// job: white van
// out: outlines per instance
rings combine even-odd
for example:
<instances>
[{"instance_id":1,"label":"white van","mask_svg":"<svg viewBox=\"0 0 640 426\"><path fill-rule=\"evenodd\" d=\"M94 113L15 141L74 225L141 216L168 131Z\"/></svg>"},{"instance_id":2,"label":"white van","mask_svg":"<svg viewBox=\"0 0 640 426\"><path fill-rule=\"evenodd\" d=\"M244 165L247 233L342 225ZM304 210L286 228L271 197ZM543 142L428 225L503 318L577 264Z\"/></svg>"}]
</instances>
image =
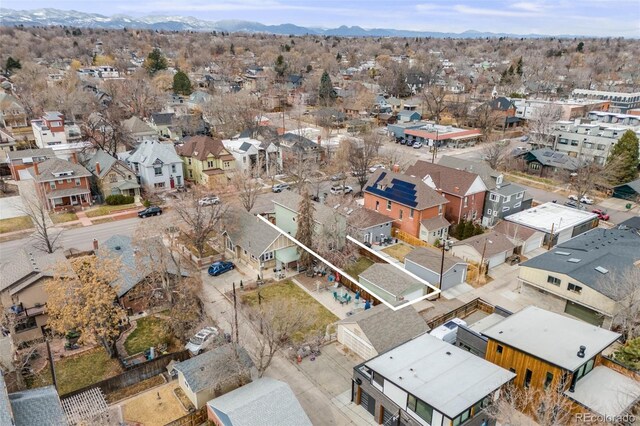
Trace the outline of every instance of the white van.
<instances>
[{"instance_id":1,"label":"white van","mask_svg":"<svg viewBox=\"0 0 640 426\"><path fill-rule=\"evenodd\" d=\"M448 321L436 328L432 330L429 334L451 344L455 344L457 336L458 325L466 326L468 324L463 320L458 318L454 318Z\"/></svg>"}]
</instances>

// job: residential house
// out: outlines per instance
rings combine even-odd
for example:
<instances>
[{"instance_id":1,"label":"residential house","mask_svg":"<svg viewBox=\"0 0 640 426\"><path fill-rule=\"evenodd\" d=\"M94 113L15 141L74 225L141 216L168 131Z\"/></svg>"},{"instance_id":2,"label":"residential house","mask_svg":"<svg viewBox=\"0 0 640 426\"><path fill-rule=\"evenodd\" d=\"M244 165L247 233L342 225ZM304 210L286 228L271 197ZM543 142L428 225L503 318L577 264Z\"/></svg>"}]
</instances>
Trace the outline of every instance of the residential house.
<instances>
[{"instance_id":1,"label":"residential house","mask_svg":"<svg viewBox=\"0 0 640 426\"><path fill-rule=\"evenodd\" d=\"M381 169L377 169L369 178L364 188L364 208L376 211L394 220L395 226L413 237L420 238L420 232L421 222L426 219L435 218L444 214L444 207L449 201L418 178Z\"/></svg>"},{"instance_id":2,"label":"residential house","mask_svg":"<svg viewBox=\"0 0 640 426\"><path fill-rule=\"evenodd\" d=\"M122 126L125 130L132 138L137 144L145 140L156 140L158 137L158 133L148 124L141 119L135 116L133 116L128 119L122 121Z\"/></svg>"},{"instance_id":3,"label":"residential house","mask_svg":"<svg viewBox=\"0 0 640 426\"><path fill-rule=\"evenodd\" d=\"M361 406L372 416L374 421L381 424L400 424L410 426L443 425L495 425L486 409L498 401L502 387L512 381L515 374L428 334L424 334L361 364L354 367L352 402Z\"/></svg>"},{"instance_id":4,"label":"residential house","mask_svg":"<svg viewBox=\"0 0 640 426\"><path fill-rule=\"evenodd\" d=\"M206 92L202 91L193 91L189 97L187 104L190 110L194 110L203 111L207 104L211 102L212 96Z\"/></svg>"},{"instance_id":5,"label":"residential house","mask_svg":"<svg viewBox=\"0 0 640 426\"><path fill-rule=\"evenodd\" d=\"M613 192L612 197L631 201L636 202L640 201L640 179L636 179L636 180L619 185L613 187Z\"/></svg>"},{"instance_id":6,"label":"residential house","mask_svg":"<svg viewBox=\"0 0 640 426\"><path fill-rule=\"evenodd\" d=\"M516 223L502 220L493 227L493 231L503 234L516 246L514 253L523 255L527 255L538 248L542 247L544 241L545 233L535 229L520 225Z\"/></svg>"},{"instance_id":7,"label":"residential house","mask_svg":"<svg viewBox=\"0 0 640 426\"><path fill-rule=\"evenodd\" d=\"M611 229L595 228L559 245L548 252L533 258L521 264L518 280L526 288L533 289L538 297L543 297L553 306L584 321L607 328L611 328L613 315L617 312L619 300L625 295L610 282L613 276L620 276L630 269L636 268L640 259L640 235L632 229Z\"/></svg>"},{"instance_id":8,"label":"residential house","mask_svg":"<svg viewBox=\"0 0 640 426\"><path fill-rule=\"evenodd\" d=\"M118 259L121 265L118 276L114 282L110 283L115 290L118 300L122 307L126 309L130 315L144 311L149 294L141 287L145 284L150 284L159 279L156 274L160 268L167 273L170 279L176 279L178 273L185 278L189 275L187 271L174 261L171 255L160 237L152 237L139 241L134 241L132 237L127 235L114 235L103 243L103 249L97 251L96 255L100 257L113 257Z\"/></svg>"},{"instance_id":9,"label":"residential house","mask_svg":"<svg viewBox=\"0 0 640 426\"><path fill-rule=\"evenodd\" d=\"M66 426L69 424L61 403L56 387L51 385L12 393L8 393L6 383L4 377L0 373L0 424L8 426L32 426L37 425L60 426Z\"/></svg>"},{"instance_id":10,"label":"residential house","mask_svg":"<svg viewBox=\"0 0 640 426\"><path fill-rule=\"evenodd\" d=\"M15 345L43 338L48 316L45 308L48 297L44 289L45 283L53 278L56 267L67 260L60 250L50 254L31 247L25 247L14 252L10 256L4 256L0 261L0 301L5 310L3 314L10 318L11 332Z\"/></svg>"},{"instance_id":11,"label":"residential house","mask_svg":"<svg viewBox=\"0 0 640 426\"><path fill-rule=\"evenodd\" d=\"M605 418L613 418L628 412L640 397L640 375L605 357L602 352L616 341L621 335L602 328L533 306L529 306L513 314L482 332L488 339L485 359L504 368L508 368L517 375L513 382L516 387L537 390L548 389L560 402L561 408L567 401L569 413L585 413L585 409Z\"/></svg>"},{"instance_id":12,"label":"residential house","mask_svg":"<svg viewBox=\"0 0 640 426\"><path fill-rule=\"evenodd\" d=\"M367 293L376 295L376 298L382 299L392 305L396 306L421 297L429 293L429 288L419 281L407 274L398 272L398 268L393 265L385 263L374 263L359 275L359 285L364 288Z\"/></svg>"},{"instance_id":13,"label":"residential house","mask_svg":"<svg viewBox=\"0 0 640 426\"><path fill-rule=\"evenodd\" d=\"M481 178L477 174L419 160L415 164L407 169L405 174L418 178L431 188L444 196L448 201L444 215L447 220L453 223L459 223L464 220L479 220L483 211L485 195L487 188Z\"/></svg>"},{"instance_id":14,"label":"residential house","mask_svg":"<svg viewBox=\"0 0 640 426\"><path fill-rule=\"evenodd\" d=\"M442 271L442 285L441 290L446 290L457 285L465 282L467 274L467 263L463 260L450 254L446 250L443 256L442 250L435 249L430 247L417 247L405 256L404 261L404 265L405 269L437 287L439 287L440 283L441 269Z\"/></svg>"},{"instance_id":15,"label":"residential house","mask_svg":"<svg viewBox=\"0 0 640 426\"><path fill-rule=\"evenodd\" d=\"M444 241L448 238L448 233L451 223L447 221L443 215L439 215L431 218L420 220L419 237L422 240L427 242L432 245Z\"/></svg>"},{"instance_id":16,"label":"residential house","mask_svg":"<svg viewBox=\"0 0 640 426\"><path fill-rule=\"evenodd\" d=\"M383 304L379 304L367 310L361 311L338 322L337 327L337 338L338 342L363 359L369 359L396 347L430 330L425 321L412 306L394 311Z\"/></svg>"},{"instance_id":17,"label":"residential house","mask_svg":"<svg viewBox=\"0 0 640 426\"><path fill-rule=\"evenodd\" d=\"M74 141L78 141L81 137L80 127L71 122L66 122L63 114L56 111L45 112L41 119L31 120L32 129L36 145L40 148L44 148L59 145L66 145Z\"/></svg>"},{"instance_id":18,"label":"residential house","mask_svg":"<svg viewBox=\"0 0 640 426\"><path fill-rule=\"evenodd\" d=\"M551 176L556 173L569 173L576 172L580 165L579 161L565 153L557 152L549 148L542 148L517 154L516 157L520 164L522 170L529 173L538 175L542 177Z\"/></svg>"},{"instance_id":19,"label":"residential house","mask_svg":"<svg viewBox=\"0 0 640 426\"><path fill-rule=\"evenodd\" d=\"M541 232L545 234L543 244L549 247L562 243L593 228L597 227L599 222L597 214L550 202L537 206L505 217L505 221Z\"/></svg>"},{"instance_id":20,"label":"residential house","mask_svg":"<svg viewBox=\"0 0 640 426\"><path fill-rule=\"evenodd\" d=\"M208 401L234 390L251 381L253 362L244 348L230 344L225 344L194 357L174 364L172 369L177 372L179 385L193 405L198 409L204 406Z\"/></svg>"},{"instance_id":21,"label":"residential house","mask_svg":"<svg viewBox=\"0 0 640 426\"><path fill-rule=\"evenodd\" d=\"M171 112L167 112L163 113L160 113L152 113L149 119L149 125L156 131L156 135L166 138L174 140L178 139L182 136L177 134L173 126L173 121L175 114Z\"/></svg>"},{"instance_id":22,"label":"residential house","mask_svg":"<svg viewBox=\"0 0 640 426\"><path fill-rule=\"evenodd\" d=\"M216 426L261 426L267 424L282 426L312 426L311 422L291 388L287 383L267 377L263 377L232 391L207 402L208 419Z\"/></svg>"},{"instance_id":23,"label":"residential house","mask_svg":"<svg viewBox=\"0 0 640 426\"><path fill-rule=\"evenodd\" d=\"M31 175L26 169L32 168L35 163L40 163L48 159L55 157L54 151L50 148L45 148L43 149L29 149L9 152L7 155L7 161L11 174L12 179L17 180L32 179Z\"/></svg>"},{"instance_id":24,"label":"residential house","mask_svg":"<svg viewBox=\"0 0 640 426\"><path fill-rule=\"evenodd\" d=\"M6 156L10 152L16 151L18 147L18 141L5 129L0 127L0 156ZM0 163L0 168L5 166Z\"/></svg>"},{"instance_id":25,"label":"residential house","mask_svg":"<svg viewBox=\"0 0 640 426\"><path fill-rule=\"evenodd\" d=\"M145 140L138 147L131 151L118 154L119 159L126 162L135 172L138 178L140 184L149 190L160 190L184 186L182 160L177 154L173 144L167 144L152 140Z\"/></svg>"},{"instance_id":26,"label":"residential house","mask_svg":"<svg viewBox=\"0 0 640 426\"><path fill-rule=\"evenodd\" d=\"M292 160L304 160L312 162L319 162L324 154L324 150L321 145L301 135L290 132L287 132L280 136L278 140L282 157L282 161L285 163Z\"/></svg>"},{"instance_id":27,"label":"residential house","mask_svg":"<svg viewBox=\"0 0 640 426\"><path fill-rule=\"evenodd\" d=\"M226 253L238 263L246 264L261 274L263 270L275 268L278 250L288 249L296 246L289 239L254 215L242 209L229 212L236 220L228 226L223 233Z\"/></svg>"},{"instance_id":28,"label":"residential house","mask_svg":"<svg viewBox=\"0 0 640 426\"><path fill-rule=\"evenodd\" d=\"M234 157L224 146L220 139L214 139L208 136L192 136L184 139L182 144L178 146L178 153L183 162L186 179L195 183L212 189L221 184L226 183L229 178L231 173L236 169L236 162Z\"/></svg>"},{"instance_id":29,"label":"residential house","mask_svg":"<svg viewBox=\"0 0 640 426\"><path fill-rule=\"evenodd\" d=\"M394 220L385 215L375 211L364 208L358 208L349 213L349 209L347 212L347 220L348 234L353 237L364 243L373 244L379 244L381 241L392 237L392 225Z\"/></svg>"},{"instance_id":30,"label":"residential house","mask_svg":"<svg viewBox=\"0 0 640 426\"><path fill-rule=\"evenodd\" d=\"M409 122L415 122L420 121L422 117L420 113L416 109L417 107L413 105L405 105L403 110L400 111L397 115L397 120L402 123Z\"/></svg>"},{"instance_id":31,"label":"residential house","mask_svg":"<svg viewBox=\"0 0 640 426\"><path fill-rule=\"evenodd\" d=\"M512 255L516 246L503 234L498 233L494 231L491 231L486 233L474 236L454 243L451 249L452 254L469 262L473 262L477 264L487 264L489 270L505 262L508 257Z\"/></svg>"},{"instance_id":32,"label":"residential house","mask_svg":"<svg viewBox=\"0 0 640 426\"><path fill-rule=\"evenodd\" d=\"M27 169L33 179L37 194L43 205L48 210L61 211L90 206L92 202L91 198L90 181L91 173L77 162L75 154L72 161L68 161L57 158L51 158L39 163L35 162L32 168Z\"/></svg>"},{"instance_id":33,"label":"residential house","mask_svg":"<svg viewBox=\"0 0 640 426\"><path fill-rule=\"evenodd\" d=\"M98 149L87 161L85 166L93 175L96 187L104 199L110 195L115 195L119 194L129 196L140 197L140 185L137 180L135 172L123 161L119 160L102 150Z\"/></svg>"},{"instance_id":34,"label":"residential house","mask_svg":"<svg viewBox=\"0 0 640 426\"><path fill-rule=\"evenodd\" d=\"M501 121L495 124L504 130L505 129L518 126L522 123L522 119L516 116L516 106L511 100L505 97L497 97L488 102L488 105L498 118L499 116Z\"/></svg>"},{"instance_id":35,"label":"residential house","mask_svg":"<svg viewBox=\"0 0 640 426\"><path fill-rule=\"evenodd\" d=\"M11 139L17 141L34 141L34 137L30 123L28 119L26 111L17 98L0 90L0 128L2 128L3 139L7 140Z\"/></svg>"},{"instance_id":36,"label":"residential house","mask_svg":"<svg viewBox=\"0 0 640 426\"><path fill-rule=\"evenodd\" d=\"M227 140L222 140L223 145L234 158L236 164L239 169L245 172L253 172L257 176L261 175L265 172L267 176L273 176L282 170L282 157L279 147L272 141L267 139L263 140L241 137L242 138Z\"/></svg>"}]
</instances>

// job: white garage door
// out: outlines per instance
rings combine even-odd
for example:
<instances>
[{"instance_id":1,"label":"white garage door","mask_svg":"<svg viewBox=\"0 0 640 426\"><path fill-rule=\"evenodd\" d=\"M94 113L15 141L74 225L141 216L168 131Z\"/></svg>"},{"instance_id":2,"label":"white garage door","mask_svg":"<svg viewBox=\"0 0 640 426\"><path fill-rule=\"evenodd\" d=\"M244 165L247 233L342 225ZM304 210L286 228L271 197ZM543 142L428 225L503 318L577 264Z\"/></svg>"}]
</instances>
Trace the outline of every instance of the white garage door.
<instances>
[{"instance_id":1,"label":"white garage door","mask_svg":"<svg viewBox=\"0 0 640 426\"><path fill-rule=\"evenodd\" d=\"M558 234L558 239L557 244L560 244L569 240L570 238L571 240L572 232L573 230L570 228L563 231Z\"/></svg>"},{"instance_id":2,"label":"white garage door","mask_svg":"<svg viewBox=\"0 0 640 426\"><path fill-rule=\"evenodd\" d=\"M506 252L502 252L502 253L496 255L490 258L489 259L488 268L490 269L505 262L506 256Z\"/></svg>"},{"instance_id":3,"label":"white garage door","mask_svg":"<svg viewBox=\"0 0 640 426\"><path fill-rule=\"evenodd\" d=\"M541 237L535 237L525 243L523 247L523 254L529 253L529 252L534 250L542 246L543 236L539 236Z\"/></svg>"},{"instance_id":4,"label":"white garage door","mask_svg":"<svg viewBox=\"0 0 640 426\"><path fill-rule=\"evenodd\" d=\"M29 173L28 169L20 169L22 170L18 170L20 180L32 180L33 178L31 174Z\"/></svg>"},{"instance_id":5,"label":"white garage door","mask_svg":"<svg viewBox=\"0 0 640 426\"><path fill-rule=\"evenodd\" d=\"M338 341L349 349L357 354L361 357L366 360L376 357L377 353L372 346L361 338L357 336L350 330L342 325L338 325Z\"/></svg>"}]
</instances>

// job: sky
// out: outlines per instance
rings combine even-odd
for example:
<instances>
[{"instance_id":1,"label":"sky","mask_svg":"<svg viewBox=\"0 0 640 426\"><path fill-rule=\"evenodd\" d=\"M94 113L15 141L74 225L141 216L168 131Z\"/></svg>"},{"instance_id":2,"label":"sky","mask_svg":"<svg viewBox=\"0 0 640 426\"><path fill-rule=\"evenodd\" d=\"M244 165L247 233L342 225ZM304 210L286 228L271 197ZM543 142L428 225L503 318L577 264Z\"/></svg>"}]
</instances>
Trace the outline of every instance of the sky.
<instances>
[{"instance_id":1,"label":"sky","mask_svg":"<svg viewBox=\"0 0 640 426\"><path fill-rule=\"evenodd\" d=\"M51 7L107 15L123 14L132 16L163 15L193 16L201 19L213 21L231 19L253 21L269 24L291 23L302 26L331 28L343 25L367 28L387 28L447 32L460 32L471 30L523 34L534 33L554 35L564 34L606 36L640 37L640 0L417 0L191 0L56 0L0 0L0 7L22 10Z\"/></svg>"}]
</instances>

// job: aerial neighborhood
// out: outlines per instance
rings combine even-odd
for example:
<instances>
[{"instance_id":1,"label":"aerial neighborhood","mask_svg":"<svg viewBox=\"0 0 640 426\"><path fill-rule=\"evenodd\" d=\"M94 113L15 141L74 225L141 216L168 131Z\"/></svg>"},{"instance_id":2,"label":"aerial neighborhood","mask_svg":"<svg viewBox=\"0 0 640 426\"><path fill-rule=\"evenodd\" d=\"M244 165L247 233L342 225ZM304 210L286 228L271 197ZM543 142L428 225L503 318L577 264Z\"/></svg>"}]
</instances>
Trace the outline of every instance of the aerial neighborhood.
<instances>
[{"instance_id":1,"label":"aerial neighborhood","mask_svg":"<svg viewBox=\"0 0 640 426\"><path fill-rule=\"evenodd\" d=\"M158 1L158 16L130 17L113 13L135 7L118 1L113 10L75 1L81 11L0 9L0 253L0 425L261 426L349 425L440 426L638 424L640 413L640 91L638 28L627 34L568 29L541 35L526 25L503 32L434 32L325 26L267 25L240 20L247 14L273 13L251 3L195 2L184 11ZM272 7L293 12L329 13L333 22L362 14L406 14L376 1L378 11L302 6L283 0ZM474 16L483 29L493 8L429 3L410 8L418 15ZM556 6L500 2L505 8L494 16L520 18Z\"/></svg>"}]
</instances>

